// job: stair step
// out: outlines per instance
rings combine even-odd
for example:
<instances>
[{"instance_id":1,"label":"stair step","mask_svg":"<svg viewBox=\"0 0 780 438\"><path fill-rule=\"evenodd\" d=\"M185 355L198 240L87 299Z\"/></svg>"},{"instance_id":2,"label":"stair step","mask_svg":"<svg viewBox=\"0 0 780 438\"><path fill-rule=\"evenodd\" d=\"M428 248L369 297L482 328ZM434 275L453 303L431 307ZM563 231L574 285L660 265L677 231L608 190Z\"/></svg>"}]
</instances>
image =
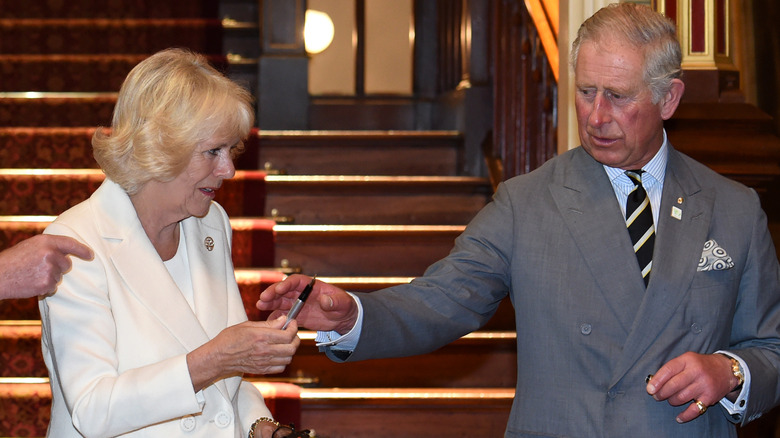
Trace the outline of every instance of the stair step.
<instances>
[{"instance_id":1,"label":"stair step","mask_svg":"<svg viewBox=\"0 0 780 438\"><path fill-rule=\"evenodd\" d=\"M254 168L271 168L281 170L290 175L321 175L326 174L349 175L458 175L461 166L462 138L458 133L451 131L260 131L256 140L260 141L259 154Z\"/></svg>"},{"instance_id":2,"label":"stair step","mask_svg":"<svg viewBox=\"0 0 780 438\"><path fill-rule=\"evenodd\" d=\"M384 387L405 386L454 388L463 387L513 387L516 380L516 335L514 331L478 331L467 335L431 353L399 358L372 360L370 368L360 363L336 364L319 351L314 342L315 332L300 330L301 345L292 360L283 373L271 376L254 376L274 381L298 383L308 387ZM20 321L0 321L0 345L5 365L0 371L0 377L46 377L48 373L41 352L41 321Z\"/></svg>"},{"instance_id":3,"label":"stair step","mask_svg":"<svg viewBox=\"0 0 780 438\"><path fill-rule=\"evenodd\" d=\"M233 242L232 251L233 263L237 268L246 267L263 267L280 266L274 262L274 221L270 219L252 218L230 219L233 227ZM13 246L23 240L41 233L56 218L53 216L0 216L0 250Z\"/></svg>"},{"instance_id":4,"label":"stair step","mask_svg":"<svg viewBox=\"0 0 780 438\"><path fill-rule=\"evenodd\" d=\"M420 276L429 265L447 255L452 248L455 238L464 230L466 226L454 226L420 225L416 226L392 225L276 225L274 229L276 236L275 256L276 266L288 266L299 270L304 273L326 276Z\"/></svg>"},{"instance_id":5,"label":"stair step","mask_svg":"<svg viewBox=\"0 0 780 438\"><path fill-rule=\"evenodd\" d=\"M304 389L301 393L301 427L314 429L318 436L330 438L418 438L434 436L449 437L477 436L482 437L498 437L504 434L515 392L514 388L483 388L441 389L400 387L375 389L367 388L354 389L340 388Z\"/></svg>"},{"instance_id":6,"label":"stair step","mask_svg":"<svg viewBox=\"0 0 780 438\"><path fill-rule=\"evenodd\" d=\"M0 63L3 67L3 80L0 84L0 91L7 92L114 92L119 90L125 78L132 68L149 55L147 54L58 55L5 55L0 55ZM225 57L212 55L208 59L216 67L224 71L227 64ZM52 75L51 71L56 71L57 75Z\"/></svg>"},{"instance_id":7,"label":"stair step","mask_svg":"<svg viewBox=\"0 0 780 438\"><path fill-rule=\"evenodd\" d=\"M272 284L281 280L287 275L282 269L238 268L235 272L236 278L248 318L257 321L266 320L269 312L261 312L254 306L260 293ZM351 292L369 292L401 284L410 282L413 277L340 277L318 276L320 280L334 285ZM13 299L0 301L0 320L6 320L9 324L15 321L34 320L39 320L38 301L36 297L24 299ZM490 331L506 331L514 329L514 311L510 300L506 298L501 302L495 315L482 329Z\"/></svg>"},{"instance_id":8,"label":"stair step","mask_svg":"<svg viewBox=\"0 0 780 438\"><path fill-rule=\"evenodd\" d=\"M473 431L476 425L480 436L501 436L506 426L514 395L514 388L422 388L401 387L397 388L304 388L300 390L300 422L298 428L314 429L321 438L371 438L447 436L464 436L462 431ZM19 436L40 437L45 436L50 415L51 393L48 378L26 378L22 379L0 379L0 406L4 406L4 412L15 412L0 421L0 436ZM273 409L278 409L275 402L280 392L284 398L289 398L288 389L276 390L273 383L255 380L253 382Z\"/></svg>"},{"instance_id":9,"label":"stair step","mask_svg":"<svg viewBox=\"0 0 780 438\"><path fill-rule=\"evenodd\" d=\"M449 176L445 177L429 176L414 177L406 176L286 176L268 175L266 179L266 216L292 217L295 224L397 224L420 225L424 224L459 225L468 223L480 209L486 205L492 195L492 190L486 178Z\"/></svg>"},{"instance_id":10,"label":"stair step","mask_svg":"<svg viewBox=\"0 0 780 438\"><path fill-rule=\"evenodd\" d=\"M57 215L88 198L100 185L105 177L100 169L0 169L0 211L0 215ZM265 172L255 171L237 171L235 177L224 181L222 189L217 192L216 201L225 208L230 216L263 216L265 195Z\"/></svg>"},{"instance_id":11,"label":"stair step","mask_svg":"<svg viewBox=\"0 0 780 438\"><path fill-rule=\"evenodd\" d=\"M151 54L169 47L186 47L200 53L222 53L222 22L217 19L192 18L178 19L110 19L100 18L84 19L0 19L0 53L7 54Z\"/></svg>"},{"instance_id":12,"label":"stair step","mask_svg":"<svg viewBox=\"0 0 780 438\"><path fill-rule=\"evenodd\" d=\"M117 97L117 93L51 93L25 92L0 92L0 126L9 127L49 127L56 126L63 127L110 126L113 112Z\"/></svg>"},{"instance_id":13,"label":"stair step","mask_svg":"<svg viewBox=\"0 0 780 438\"><path fill-rule=\"evenodd\" d=\"M0 0L0 17L13 19L28 18L171 18L200 17L217 17L219 2L213 1L194 1L172 2L149 0L111 0L110 6L103 0L56 1L46 0Z\"/></svg>"},{"instance_id":14,"label":"stair step","mask_svg":"<svg viewBox=\"0 0 780 438\"><path fill-rule=\"evenodd\" d=\"M93 156L91 140L96 128L82 128L49 127L43 128L5 127L0 129L0 168L74 168L78 169L87 168L98 168Z\"/></svg>"},{"instance_id":15,"label":"stair step","mask_svg":"<svg viewBox=\"0 0 780 438\"><path fill-rule=\"evenodd\" d=\"M757 134L774 132L774 124L771 116L765 113L755 106L747 103L681 103L675 112L673 117L664 123L667 130L672 131L692 129L704 131L733 132Z\"/></svg>"},{"instance_id":16,"label":"stair step","mask_svg":"<svg viewBox=\"0 0 780 438\"><path fill-rule=\"evenodd\" d=\"M466 224L489 201L492 191L487 179L474 177L332 176L290 176L268 175L259 171L237 171L235 177L225 182L216 199L226 210L230 216L273 216L290 217L298 224L440 224L445 225ZM0 192L5 193L0 199L0 215L56 215L89 197L105 178L99 169L13 169L0 169Z\"/></svg>"},{"instance_id":17,"label":"stair step","mask_svg":"<svg viewBox=\"0 0 780 438\"><path fill-rule=\"evenodd\" d=\"M267 131L253 130L245 145L245 151L236 161L236 168L245 170L269 167L290 175L380 175L456 176L462 140L457 133L448 131L392 132L381 131L329 132ZM109 126L116 97L115 93L0 93L0 121L7 121L0 128L0 168L97 168L92 155L91 138L97 126ZM46 126L47 121L33 111L44 109L50 101L56 116L61 106L65 117L78 110L79 101L85 105L96 105L94 99L100 98L105 105L105 120L79 124L65 123L61 126ZM3 112L2 107L24 112L29 118L27 125L8 123L12 116Z\"/></svg>"},{"instance_id":18,"label":"stair step","mask_svg":"<svg viewBox=\"0 0 780 438\"><path fill-rule=\"evenodd\" d=\"M292 361L282 374L267 377L284 381L296 382L308 387L323 387L327 388L396 387L456 388L475 387L513 388L516 381L516 332L481 330L467 335L431 353L399 358L377 359L371 360L369 367L366 363L334 363L314 345L315 332L302 330L298 333L302 342Z\"/></svg>"},{"instance_id":19,"label":"stair step","mask_svg":"<svg viewBox=\"0 0 780 438\"><path fill-rule=\"evenodd\" d=\"M418 225L414 226L398 225L273 225L271 220L238 218L230 220L233 230L233 262L236 267L263 267L278 266L306 273L327 276L420 276L429 265L447 255L452 248L455 238L464 230L466 226L448 225ZM7 248L25 239L41 233L55 217L49 216L0 216L0 248Z\"/></svg>"},{"instance_id":20,"label":"stair step","mask_svg":"<svg viewBox=\"0 0 780 438\"><path fill-rule=\"evenodd\" d=\"M86 127L64 127L60 126L52 127L47 126L39 127L0 127L0 168L37 168L70 169L97 168L97 164L94 160L91 141L97 125ZM237 159L235 163L237 169L246 170L256 170L257 154L256 148L260 146L256 138L246 148L246 152ZM116 98L116 94L106 93L100 96L110 98L111 107L108 111L110 122L110 115ZM24 93L0 93L0 95L11 95L20 102L23 98ZM72 96L75 94L60 93L59 96ZM251 167L248 163L247 156L251 156ZM41 93L43 97L53 93ZM0 105L4 101L0 97ZM34 98L27 101L32 102Z\"/></svg>"}]
</instances>

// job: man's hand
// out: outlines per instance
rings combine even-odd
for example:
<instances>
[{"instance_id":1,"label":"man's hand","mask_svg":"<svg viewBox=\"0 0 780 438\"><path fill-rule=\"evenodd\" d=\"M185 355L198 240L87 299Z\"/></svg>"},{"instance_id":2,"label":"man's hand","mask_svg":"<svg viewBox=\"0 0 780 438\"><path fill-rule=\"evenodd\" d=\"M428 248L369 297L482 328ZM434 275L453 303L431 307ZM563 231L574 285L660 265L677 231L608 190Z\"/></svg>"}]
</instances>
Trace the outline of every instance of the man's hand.
<instances>
[{"instance_id":1,"label":"man's hand","mask_svg":"<svg viewBox=\"0 0 780 438\"><path fill-rule=\"evenodd\" d=\"M73 255L85 260L91 260L93 256L92 250L71 237L52 235L38 235L21 242L10 248L0 252L0 298L4 299L13 298L25 298L54 292L64 273L71 269L71 261L69 256Z\"/></svg>"},{"instance_id":2,"label":"man's hand","mask_svg":"<svg viewBox=\"0 0 780 438\"><path fill-rule=\"evenodd\" d=\"M316 281L311 294L296 319L300 327L305 327L311 330L328 331L334 330L341 334L345 334L353 328L357 319L358 310L357 302L343 290L339 288L321 281ZM266 311L272 310L269 320L285 314L292 306L297 298L312 278L301 275L291 275L283 281L273 284L261 293L256 305L258 309Z\"/></svg>"},{"instance_id":3,"label":"man's hand","mask_svg":"<svg viewBox=\"0 0 780 438\"><path fill-rule=\"evenodd\" d=\"M680 424L693 420L704 413L696 403L700 402L704 408L716 404L736 387L739 381L733 374L730 358L720 354L711 354L705 355L691 352L687 352L671 360L665 364L649 379L646 390L651 395L658 401L665 401L674 406L679 406L690 403L687 407L676 419Z\"/></svg>"}]
</instances>

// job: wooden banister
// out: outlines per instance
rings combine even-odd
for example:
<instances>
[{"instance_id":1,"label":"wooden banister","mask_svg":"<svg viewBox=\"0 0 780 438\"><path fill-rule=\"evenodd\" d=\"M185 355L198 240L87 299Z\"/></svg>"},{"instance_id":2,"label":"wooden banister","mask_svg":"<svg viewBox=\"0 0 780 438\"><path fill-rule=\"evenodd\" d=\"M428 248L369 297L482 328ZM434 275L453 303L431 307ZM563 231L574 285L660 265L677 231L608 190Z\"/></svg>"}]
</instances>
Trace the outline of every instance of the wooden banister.
<instances>
[{"instance_id":1,"label":"wooden banister","mask_svg":"<svg viewBox=\"0 0 780 438\"><path fill-rule=\"evenodd\" d=\"M536 27L537 33L545 52L553 74L557 83L559 77L559 52L557 43L558 27L558 3L550 0L524 0L526 7L531 18Z\"/></svg>"},{"instance_id":2,"label":"wooden banister","mask_svg":"<svg viewBox=\"0 0 780 438\"><path fill-rule=\"evenodd\" d=\"M503 171L502 180L533 170L552 157L557 151L557 53L552 23L557 23L557 8L547 8L552 2L546 2L543 7L539 0L501 0L493 3L494 43L492 60L494 72L494 117L492 145L487 145L486 158L500 160ZM553 56L546 52L545 38Z\"/></svg>"}]
</instances>

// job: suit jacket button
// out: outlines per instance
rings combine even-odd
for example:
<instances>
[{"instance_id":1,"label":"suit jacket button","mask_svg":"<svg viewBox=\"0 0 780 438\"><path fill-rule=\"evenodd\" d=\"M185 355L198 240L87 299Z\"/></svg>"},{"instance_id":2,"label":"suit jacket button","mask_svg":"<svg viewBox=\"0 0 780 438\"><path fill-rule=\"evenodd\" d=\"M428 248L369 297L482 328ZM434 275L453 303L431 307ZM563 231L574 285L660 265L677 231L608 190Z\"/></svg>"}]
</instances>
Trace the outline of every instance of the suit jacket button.
<instances>
[{"instance_id":1,"label":"suit jacket button","mask_svg":"<svg viewBox=\"0 0 780 438\"><path fill-rule=\"evenodd\" d=\"M216 416L215 419L215 423L218 427L223 428L224 428L230 425L232 418L232 417L228 412L224 411L220 411Z\"/></svg>"},{"instance_id":2,"label":"suit jacket button","mask_svg":"<svg viewBox=\"0 0 780 438\"><path fill-rule=\"evenodd\" d=\"M580 330L583 335L587 335L591 334L592 330L592 325L587 323L583 323L580 327Z\"/></svg>"},{"instance_id":3,"label":"suit jacket button","mask_svg":"<svg viewBox=\"0 0 780 438\"><path fill-rule=\"evenodd\" d=\"M702 332L702 330L701 326L697 323L693 323L690 327L692 332L696 334L698 334Z\"/></svg>"},{"instance_id":4,"label":"suit jacket button","mask_svg":"<svg viewBox=\"0 0 780 438\"><path fill-rule=\"evenodd\" d=\"M189 416L182 417L180 421L180 425L181 429L187 432L194 430L196 425L196 421L194 417L190 415L187 415Z\"/></svg>"}]
</instances>

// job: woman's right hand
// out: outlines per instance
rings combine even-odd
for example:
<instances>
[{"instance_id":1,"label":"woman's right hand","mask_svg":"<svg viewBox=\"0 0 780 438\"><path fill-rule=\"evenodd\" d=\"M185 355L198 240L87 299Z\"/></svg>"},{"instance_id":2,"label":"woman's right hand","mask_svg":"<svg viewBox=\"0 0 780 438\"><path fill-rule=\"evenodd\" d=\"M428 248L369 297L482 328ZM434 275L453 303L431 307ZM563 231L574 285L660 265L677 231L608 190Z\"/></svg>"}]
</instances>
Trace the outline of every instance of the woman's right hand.
<instances>
[{"instance_id":1,"label":"woman's right hand","mask_svg":"<svg viewBox=\"0 0 780 438\"><path fill-rule=\"evenodd\" d=\"M290 362L300 343L297 333L298 329L297 323L293 320L285 330L281 330L286 318L283 316L276 319L267 321L248 321L226 328L210 341L188 354L187 361L194 389L197 392L220 378L238 373L261 374L273 374L282 372Z\"/></svg>"}]
</instances>

